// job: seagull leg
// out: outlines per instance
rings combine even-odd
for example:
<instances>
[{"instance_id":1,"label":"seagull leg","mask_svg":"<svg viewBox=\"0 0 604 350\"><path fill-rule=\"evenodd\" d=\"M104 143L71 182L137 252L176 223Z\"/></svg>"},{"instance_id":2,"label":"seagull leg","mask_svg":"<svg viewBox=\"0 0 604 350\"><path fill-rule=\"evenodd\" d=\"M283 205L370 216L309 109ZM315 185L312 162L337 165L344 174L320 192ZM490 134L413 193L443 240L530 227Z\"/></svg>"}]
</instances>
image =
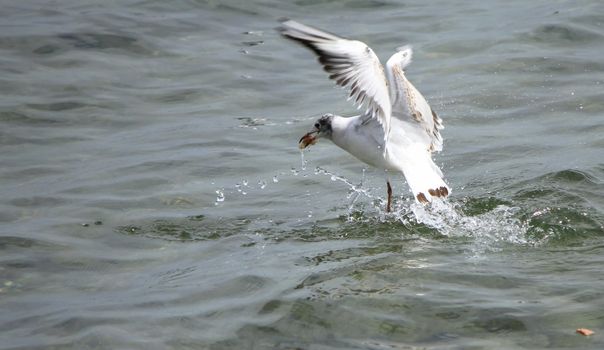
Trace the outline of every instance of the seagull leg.
<instances>
[{"instance_id":1,"label":"seagull leg","mask_svg":"<svg viewBox=\"0 0 604 350\"><path fill-rule=\"evenodd\" d=\"M389 180L387 180L387 195L388 195L387 199L387 203L386 212L391 212L391 204L392 192L392 188L390 184Z\"/></svg>"}]
</instances>

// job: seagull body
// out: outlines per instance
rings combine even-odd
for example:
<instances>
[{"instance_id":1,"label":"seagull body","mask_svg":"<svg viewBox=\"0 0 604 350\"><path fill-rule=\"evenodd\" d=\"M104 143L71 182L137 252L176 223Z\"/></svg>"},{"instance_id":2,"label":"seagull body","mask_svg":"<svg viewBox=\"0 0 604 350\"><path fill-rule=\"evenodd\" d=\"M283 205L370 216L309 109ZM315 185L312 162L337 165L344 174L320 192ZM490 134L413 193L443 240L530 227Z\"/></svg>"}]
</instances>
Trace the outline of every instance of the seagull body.
<instances>
[{"instance_id":1,"label":"seagull body","mask_svg":"<svg viewBox=\"0 0 604 350\"><path fill-rule=\"evenodd\" d=\"M448 185L444 182L442 172L431 159L432 152L442 151L442 140L439 130L443 128L441 120L430 107L422 95L406 78L404 70L411 62L412 50L409 46L402 47L387 61L385 69L375 54L367 45L359 41L349 40L291 20L282 21L281 33L284 37L299 42L316 53L319 61L337 84L350 90L349 99L353 100L358 109L365 108L365 112L357 116L349 117L327 114L318 119L313 129L301 138L299 146L303 149L317 142L319 138L327 138L358 159L376 168L403 173L417 201L424 204L431 202L434 197L446 197L450 191ZM392 189L387 179L388 195L387 211L390 211Z\"/></svg>"}]
</instances>

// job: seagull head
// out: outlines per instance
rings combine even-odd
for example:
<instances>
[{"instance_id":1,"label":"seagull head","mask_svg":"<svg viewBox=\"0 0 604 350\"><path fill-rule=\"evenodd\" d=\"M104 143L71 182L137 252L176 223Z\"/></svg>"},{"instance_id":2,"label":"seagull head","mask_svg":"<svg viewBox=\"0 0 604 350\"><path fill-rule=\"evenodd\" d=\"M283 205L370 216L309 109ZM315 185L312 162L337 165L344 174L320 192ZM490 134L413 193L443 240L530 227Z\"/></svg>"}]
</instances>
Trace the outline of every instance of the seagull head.
<instances>
[{"instance_id":1,"label":"seagull head","mask_svg":"<svg viewBox=\"0 0 604 350\"><path fill-rule=\"evenodd\" d=\"M302 137L299 142L299 148L304 149L309 146L315 144L319 138L324 137L331 138L332 128L332 120L335 115L328 113L321 116L314 124L313 129Z\"/></svg>"}]
</instances>

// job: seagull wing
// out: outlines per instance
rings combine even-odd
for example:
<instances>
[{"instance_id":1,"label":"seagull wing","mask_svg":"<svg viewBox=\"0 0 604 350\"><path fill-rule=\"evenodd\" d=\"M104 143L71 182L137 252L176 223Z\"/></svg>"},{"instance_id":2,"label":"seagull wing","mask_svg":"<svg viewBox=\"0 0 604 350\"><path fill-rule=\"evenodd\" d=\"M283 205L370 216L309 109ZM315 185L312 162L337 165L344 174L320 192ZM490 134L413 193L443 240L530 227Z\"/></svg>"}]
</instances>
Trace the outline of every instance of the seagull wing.
<instances>
[{"instance_id":1,"label":"seagull wing","mask_svg":"<svg viewBox=\"0 0 604 350\"><path fill-rule=\"evenodd\" d=\"M404 69L411 61L412 51L411 47L406 46L400 48L387 62L387 69L390 82L392 86L393 105L393 117L419 125L425 133L423 137L429 152L442 150L443 142L439 131L443 128L442 121L438 116L431 108L423 96L411 83L405 76Z\"/></svg>"},{"instance_id":2,"label":"seagull wing","mask_svg":"<svg viewBox=\"0 0 604 350\"><path fill-rule=\"evenodd\" d=\"M337 84L350 90L349 99L353 100L357 108L367 108L365 115L370 116L378 121L384 130L384 138L386 142L390 129L391 105L388 85L383 67L374 52L364 42L345 39L329 33L302 24L291 20L287 20L282 23L280 31L283 36L301 43L316 53L320 62L331 79L335 80Z\"/></svg>"}]
</instances>

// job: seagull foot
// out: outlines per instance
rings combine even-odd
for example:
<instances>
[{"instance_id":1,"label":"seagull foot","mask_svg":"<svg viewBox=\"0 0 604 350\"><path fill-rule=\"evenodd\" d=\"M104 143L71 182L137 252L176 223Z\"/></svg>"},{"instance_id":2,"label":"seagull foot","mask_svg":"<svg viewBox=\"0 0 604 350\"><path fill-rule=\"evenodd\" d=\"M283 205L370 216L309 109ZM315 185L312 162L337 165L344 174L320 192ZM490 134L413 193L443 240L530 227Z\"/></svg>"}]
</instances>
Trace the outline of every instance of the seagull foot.
<instances>
[{"instance_id":1,"label":"seagull foot","mask_svg":"<svg viewBox=\"0 0 604 350\"><path fill-rule=\"evenodd\" d=\"M387 181L387 203L386 212L389 213L391 212L391 205L392 199L391 201L392 195L392 188L389 181Z\"/></svg>"}]
</instances>

